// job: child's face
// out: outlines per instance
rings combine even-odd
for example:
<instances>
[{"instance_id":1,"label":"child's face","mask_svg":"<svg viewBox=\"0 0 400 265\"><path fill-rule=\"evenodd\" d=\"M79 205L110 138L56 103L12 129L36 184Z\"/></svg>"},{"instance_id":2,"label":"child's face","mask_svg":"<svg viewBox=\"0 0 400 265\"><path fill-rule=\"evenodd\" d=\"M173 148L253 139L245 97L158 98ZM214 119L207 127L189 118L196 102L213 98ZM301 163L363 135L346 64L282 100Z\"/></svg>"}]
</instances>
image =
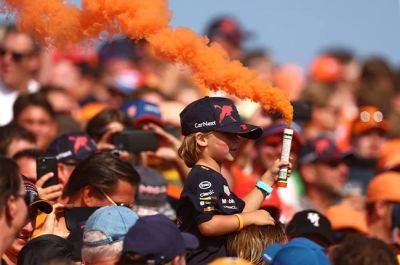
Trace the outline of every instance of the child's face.
<instances>
[{"instance_id":1,"label":"child's face","mask_svg":"<svg viewBox=\"0 0 400 265\"><path fill-rule=\"evenodd\" d=\"M212 132L208 137L208 145L207 147L209 155L215 160L221 163L226 162L232 162L238 149L241 139L237 134L224 133L216 132Z\"/></svg>"}]
</instances>

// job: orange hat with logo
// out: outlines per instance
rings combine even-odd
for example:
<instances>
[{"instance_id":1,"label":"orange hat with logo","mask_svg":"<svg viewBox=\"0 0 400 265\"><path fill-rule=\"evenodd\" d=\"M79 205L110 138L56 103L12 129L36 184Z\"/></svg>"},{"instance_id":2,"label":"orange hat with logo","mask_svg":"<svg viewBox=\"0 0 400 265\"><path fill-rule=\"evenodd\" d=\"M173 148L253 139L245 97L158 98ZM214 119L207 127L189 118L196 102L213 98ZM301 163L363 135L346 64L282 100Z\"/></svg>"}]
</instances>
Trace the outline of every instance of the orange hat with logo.
<instances>
[{"instance_id":1,"label":"orange hat with logo","mask_svg":"<svg viewBox=\"0 0 400 265\"><path fill-rule=\"evenodd\" d=\"M353 136L362 134L362 133L375 129L382 130L380 131L387 132L388 130L388 124L386 120L384 118L382 113L377 107L373 106L364 106L359 108L359 114L358 118L354 121L351 127L351 133Z\"/></svg>"},{"instance_id":2,"label":"orange hat with logo","mask_svg":"<svg viewBox=\"0 0 400 265\"><path fill-rule=\"evenodd\" d=\"M367 226L365 213L361 211L356 209L348 204L343 203L341 204L335 205L328 208L325 214L328 219L330 220L333 230L349 229L353 229L366 234L368 233L368 228Z\"/></svg>"},{"instance_id":3,"label":"orange hat with logo","mask_svg":"<svg viewBox=\"0 0 400 265\"><path fill-rule=\"evenodd\" d=\"M400 173L391 171L389 171L378 175L373 178L368 185L367 189L367 193L366 197L368 202L381 201L385 201L400 202Z\"/></svg>"}]
</instances>

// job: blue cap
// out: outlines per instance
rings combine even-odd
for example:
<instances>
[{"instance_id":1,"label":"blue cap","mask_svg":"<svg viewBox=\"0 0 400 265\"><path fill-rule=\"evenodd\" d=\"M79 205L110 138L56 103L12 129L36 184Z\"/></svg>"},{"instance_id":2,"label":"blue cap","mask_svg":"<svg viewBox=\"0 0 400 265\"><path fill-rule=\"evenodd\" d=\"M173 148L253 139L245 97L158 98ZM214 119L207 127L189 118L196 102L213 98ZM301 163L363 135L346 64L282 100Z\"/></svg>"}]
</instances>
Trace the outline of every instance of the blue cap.
<instances>
[{"instance_id":1,"label":"blue cap","mask_svg":"<svg viewBox=\"0 0 400 265\"><path fill-rule=\"evenodd\" d=\"M257 141L261 141L265 138L272 135L276 135L277 134L282 135L284 131L288 126L287 122L283 121L284 120L280 120L275 122L271 125L263 129L263 131L262 136ZM297 123L293 122L291 126L291 130L292 128L294 132L294 137L298 142L300 145L303 141L303 136L302 138L303 133L301 128Z\"/></svg>"},{"instance_id":2,"label":"blue cap","mask_svg":"<svg viewBox=\"0 0 400 265\"><path fill-rule=\"evenodd\" d=\"M187 233L181 233L178 228L173 222L163 215L155 215L149 216L141 217L129 231L124 239L123 252L129 252L138 254L149 258L159 264L162 262L169 262L174 258L183 254L185 250L192 250L197 248L199 243L196 237Z\"/></svg>"},{"instance_id":3,"label":"blue cap","mask_svg":"<svg viewBox=\"0 0 400 265\"><path fill-rule=\"evenodd\" d=\"M77 163L95 154L96 150L96 145L92 138L86 133L78 131L79 132L71 132L63 134L55 139L49 146L46 152L46 154L55 156L58 162L65 163L69 162L72 163Z\"/></svg>"},{"instance_id":4,"label":"blue cap","mask_svg":"<svg viewBox=\"0 0 400 265\"><path fill-rule=\"evenodd\" d=\"M266 248L266 249L263 253L263 260L268 263L266 264L275 265L329 265L330 262L325 252L324 248L312 241L308 239L300 237L295 239L284 245L274 244Z\"/></svg>"},{"instance_id":5,"label":"blue cap","mask_svg":"<svg viewBox=\"0 0 400 265\"><path fill-rule=\"evenodd\" d=\"M161 112L158 105L152 103L144 100L138 99L140 100L136 100L130 101L122 105L121 109L126 112L127 115L132 122L137 125L138 124L145 121L153 122L161 126L163 125L162 121Z\"/></svg>"},{"instance_id":6,"label":"blue cap","mask_svg":"<svg viewBox=\"0 0 400 265\"><path fill-rule=\"evenodd\" d=\"M99 231L105 234L106 239L101 240L93 242L89 242L85 241L82 243L86 246L96 246L109 244L117 242L122 241L130 228L135 224L138 219L137 214L129 208L121 206L107 206L101 208L97 210L90 216L85 225L84 229L84 233L92 231Z\"/></svg>"}]
</instances>

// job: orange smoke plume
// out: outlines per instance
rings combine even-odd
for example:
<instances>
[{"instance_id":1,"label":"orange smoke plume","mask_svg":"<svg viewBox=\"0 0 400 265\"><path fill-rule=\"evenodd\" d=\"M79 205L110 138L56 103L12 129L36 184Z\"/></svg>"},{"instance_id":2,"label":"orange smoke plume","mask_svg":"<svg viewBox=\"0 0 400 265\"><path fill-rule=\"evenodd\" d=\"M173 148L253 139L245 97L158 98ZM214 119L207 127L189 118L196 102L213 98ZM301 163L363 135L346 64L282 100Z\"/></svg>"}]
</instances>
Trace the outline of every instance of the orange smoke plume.
<instances>
[{"instance_id":1,"label":"orange smoke plume","mask_svg":"<svg viewBox=\"0 0 400 265\"><path fill-rule=\"evenodd\" d=\"M25 32L28 32L40 40L42 40L51 45L63 45L67 43L76 43L83 39L80 23L80 10L74 6L69 4L65 4L62 0L10 0L6 0L10 7L17 12L17 23L20 29Z\"/></svg>"},{"instance_id":2,"label":"orange smoke plume","mask_svg":"<svg viewBox=\"0 0 400 265\"><path fill-rule=\"evenodd\" d=\"M205 86L213 90L222 90L243 99L248 98L260 103L267 110L279 111L289 123L292 119L292 114L293 110L287 95L281 90L272 86L258 78L258 74L254 71L250 70L242 65L239 61L230 61L226 53L218 43L210 43L206 37L201 37L191 30L184 28L180 28L174 29L168 28L156 34L149 36L147 39L155 53L160 57L166 60L182 63L189 66L193 70L197 83L201 86Z\"/></svg>"},{"instance_id":3,"label":"orange smoke plume","mask_svg":"<svg viewBox=\"0 0 400 265\"><path fill-rule=\"evenodd\" d=\"M63 46L67 44L98 37L101 32L106 31L111 34L122 33L127 35L136 40L141 39L147 39L155 54L165 60L182 63L190 67L199 86L203 88L207 87L213 90L223 90L229 94L238 96L240 98L248 98L260 103L267 110L280 112L290 125L292 120L293 110L287 95L281 90L259 79L257 73L244 67L239 61L230 61L226 52L217 43L209 43L208 39L200 36L189 29L181 28L173 29L168 26L171 16L168 6L167 0L83 0L81 10L60 0L3 0L17 13L18 24L22 30L30 32L40 39L48 43L59 46Z\"/></svg>"}]
</instances>

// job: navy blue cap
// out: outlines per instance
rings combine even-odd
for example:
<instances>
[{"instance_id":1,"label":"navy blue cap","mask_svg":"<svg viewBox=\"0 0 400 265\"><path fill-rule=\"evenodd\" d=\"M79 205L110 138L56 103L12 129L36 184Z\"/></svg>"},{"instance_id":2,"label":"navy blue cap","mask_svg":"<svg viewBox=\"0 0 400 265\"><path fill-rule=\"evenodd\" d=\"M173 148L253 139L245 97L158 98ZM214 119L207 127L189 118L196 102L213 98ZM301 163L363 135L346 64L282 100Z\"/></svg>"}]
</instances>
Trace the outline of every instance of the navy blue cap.
<instances>
[{"instance_id":1,"label":"navy blue cap","mask_svg":"<svg viewBox=\"0 0 400 265\"><path fill-rule=\"evenodd\" d=\"M262 136L257 140L260 141L269 136L278 134L282 135L284 131L288 126L286 122L282 120L280 120L275 122L271 125L263 129L263 131ZM291 128L294 132L294 139L297 139L298 143L301 144L303 140L302 134L303 134L301 127L297 124L298 123L293 122Z\"/></svg>"},{"instance_id":2,"label":"navy blue cap","mask_svg":"<svg viewBox=\"0 0 400 265\"><path fill-rule=\"evenodd\" d=\"M345 153L340 151L338 147L330 136L326 134L321 134L315 138L310 140L303 145L300 152L300 158L299 160L300 164L304 164L320 162L323 163L337 162L341 161L349 155L349 153Z\"/></svg>"},{"instance_id":3,"label":"navy blue cap","mask_svg":"<svg viewBox=\"0 0 400 265\"><path fill-rule=\"evenodd\" d=\"M136 100L130 101L122 105L121 109L126 112L129 119L136 125L146 121L153 122L161 126L163 125L160 109L158 105L152 103L145 100L138 99Z\"/></svg>"},{"instance_id":4,"label":"navy blue cap","mask_svg":"<svg viewBox=\"0 0 400 265\"><path fill-rule=\"evenodd\" d=\"M330 262L325 252L324 248L312 241L308 239L304 238L297 238L284 245L274 244L266 248L263 254L263 259L267 264L274 265L329 265Z\"/></svg>"},{"instance_id":5,"label":"navy blue cap","mask_svg":"<svg viewBox=\"0 0 400 265\"><path fill-rule=\"evenodd\" d=\"M331 224L327 217L315 210L305 210L296 213L288 224L286 228L286 233L289 238L304 237L311 236L314 238L320 239L318 240L325 245L330 245L333 241L333 232Z\"/></svg>"},{"instance_id":6,"label":"navy blue cap","mask_svg":"<svg viewBox=\"0 0 400 265\"><path fill-rule=\"evenodd\" d=\"M139 218L134 226L130 229L125 237L123 247L123 252L128 253L126 252L142 255L150 260L154 260L156 265L157 264L168 262L174 258L183 254L185 250L192 250L198 247L199 243L196 237L187 233L181 233L178 228L173 222L163 215L154 215L152 216L147 216Z\"/></svg>"},{"instance_id":7,"label":"navy blue cap","mask_svg":"<svg viewBox=\"0 0 400 265\"><path fill-rule=\"evenodd\" d=\"M262 129L260 127L248 124L243 122L232 100L220 97L205 97L189 104L180 114L182 134L186 136L198 132L208 132L213 131L230 133L234 133L249 139L256 139L260 137L262 133Z\"/></svg>"},{"instance_id":8,"label":"navy blue cap","mask_svg":"<svg viewBox=\"0 0 400 265\"><path fill-rule=\"evenodd\" d=\"M215 39L221 38L225 39L229 41L236 46L240 46L241 42L248 37L250 34L242 29L238 22L235 18L228 16L224 16L216 19L211 23L206 31L206 35L212 40L217 40Z\"/></svg>"},{"instance_id":9,"label":"navy blue cap","mask_svg":"<svg viewBox=\"0 0 400 265\"><path fill-rule=\"evenodd\" d=\"M96 153L96 144L89 135L84 132L72 132L63 134L55 139L49 146L45 154L55 156L58 162L65 163L69 162L76 163L82 161L92 155Z\"/></svg>"}]
</instances>

